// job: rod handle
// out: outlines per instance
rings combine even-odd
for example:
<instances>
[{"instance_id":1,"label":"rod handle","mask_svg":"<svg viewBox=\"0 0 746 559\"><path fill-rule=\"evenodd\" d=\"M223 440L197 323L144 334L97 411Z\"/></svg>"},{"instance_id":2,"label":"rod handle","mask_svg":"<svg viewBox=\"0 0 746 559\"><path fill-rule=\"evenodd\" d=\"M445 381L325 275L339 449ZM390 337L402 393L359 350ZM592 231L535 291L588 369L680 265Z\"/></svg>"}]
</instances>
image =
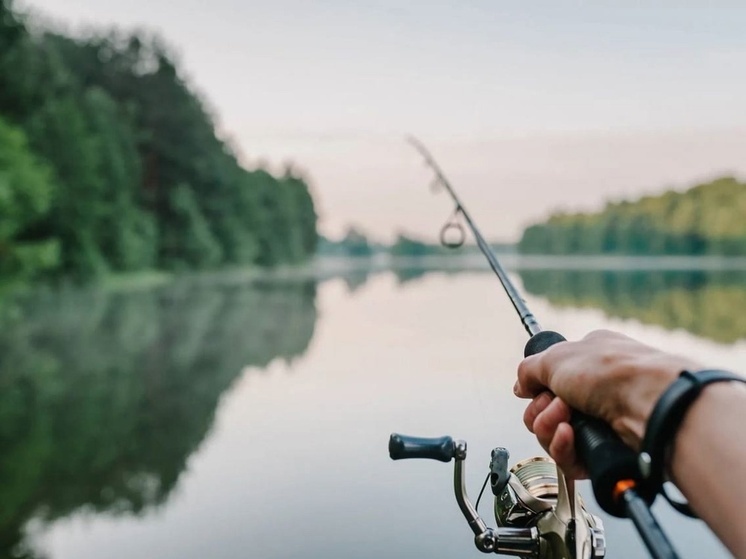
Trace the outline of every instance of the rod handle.
<instances>
[{"instance_id":1,"label":"rod handle","mask_svg":"<svg viewBox=\"0 0 746 559\"><path fill-rule=\"evenodd\" d=\"M447 436L432 438L416 437L392 433L389 440L389 453L392 460L419 458L438 460L444 462L450 462L455 455L456 446L451 436Z\"/></svg>"},{"instance_id":2,"label":"rod handle","mask_svg":"<svg viewBox=\"0 0 746 559\"><path fill-rule=\"evenodd\" d=\"M623 491L619 482L631 481L636 488L641 486L642 479L638 464L637 454L621 440L609 425L601 420L580 412L574 411L570 422L575 434L575 443L577 454L588 470L596 500L603 510L609 514L621 518L627 517L626 505L621 498Z\"/></svg>"},{"instance_id":3,"label":"rod handle","mask_svg":"<svg viewBox=\"0 0 746 559\"><path fill-rule=\"evenodd\" d=\"M570 423L574 430L576 452L581 462L586 466L591 480L596 500L603 510L609 514L622 518L627 516L624 501L617 497L621 494L616 490L618 482L629 480L640 486L641 478L636 453L624 443L608 424L601 420L577 411L573 411ZM549 330L539 332L529 340L525 347L524 356L534 355L543 351L555 344L567 340L560 334Z\"/></svg>"}]
</instances>

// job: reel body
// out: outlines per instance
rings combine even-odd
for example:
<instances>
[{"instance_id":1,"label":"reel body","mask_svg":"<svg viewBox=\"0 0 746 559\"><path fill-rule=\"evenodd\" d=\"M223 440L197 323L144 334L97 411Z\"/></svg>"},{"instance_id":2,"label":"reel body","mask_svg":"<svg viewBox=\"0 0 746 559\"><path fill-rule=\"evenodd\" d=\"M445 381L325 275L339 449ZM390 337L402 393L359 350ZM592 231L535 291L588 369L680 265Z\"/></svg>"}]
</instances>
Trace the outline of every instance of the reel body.
<instances>
[{"instance_id":1,"label":"reel body","mask_svg":"<svg viewBox=\"0 0 746 559\"><path fill-rule=\"evenodd\" d=\"M389 451L392 459L425 458L447 462L455 458L454 479L454 490L457 502L474 534L475 545L481 552L540 559L597 559L605 557L605 541L603 524L600 518L588 512L572 484L569 489L564 477L552 460L546 457L536 457L518 463L508 470L509 452L503 447L493 449L490 463L489 482L494 498L494 512L497 528L488 527L467 496L464 478L464 463L466 456L466 441L455 441L450 437L428 439L392 434L389 443Z\"/></svg>"}]
</instances>

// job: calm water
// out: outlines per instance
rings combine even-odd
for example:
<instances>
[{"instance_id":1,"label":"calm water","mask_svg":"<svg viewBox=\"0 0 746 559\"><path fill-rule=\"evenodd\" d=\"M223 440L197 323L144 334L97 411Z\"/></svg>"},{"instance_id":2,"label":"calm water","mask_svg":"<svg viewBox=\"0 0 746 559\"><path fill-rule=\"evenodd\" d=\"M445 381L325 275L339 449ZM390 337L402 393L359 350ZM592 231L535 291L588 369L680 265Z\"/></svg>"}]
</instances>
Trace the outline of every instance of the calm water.
<instances>
[{"instance_id":1,"label":"calm water","mask_svg":"<svg viewBox=\"0 0 746 559\"><path fill-rule=\"evenodd\" d=\"M218 281L185 283L128 293L68 292L30 297L0 305L0 556L59 559L116 558L413 558L480 557L451 493L452 466L430 461L390 462L385 447L390 431L429 436L449 434L469 441L468 477L471 496L476 496L493 446L508 446L515 461L541 452L521 423L523 404L511 395L514 376L526 337L494 277L483 273L430 273L414 270L323 281L285 281L247 286ZM599 326L616 329L714 365L746 371L746 272L614 272L529 270L516 277L526 287L529 304L543 324L575 338ZM657 505L663 523L684 557L726 557L726 553L699 522L686 519ZM647 557L633 529L625 522L606 518L609 557Z\"/></svg>"}]
</instances>

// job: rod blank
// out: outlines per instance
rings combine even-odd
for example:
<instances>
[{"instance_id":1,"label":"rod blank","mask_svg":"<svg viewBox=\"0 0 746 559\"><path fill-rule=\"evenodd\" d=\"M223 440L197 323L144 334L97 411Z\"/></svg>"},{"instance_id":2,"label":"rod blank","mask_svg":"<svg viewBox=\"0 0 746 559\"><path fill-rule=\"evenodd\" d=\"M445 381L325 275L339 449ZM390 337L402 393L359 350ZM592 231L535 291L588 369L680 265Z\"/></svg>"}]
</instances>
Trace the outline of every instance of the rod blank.
<instances>
[{"instance_id":1,"label":"rod blank","mask_svg":"<svg viewBox=\"0 0 746 559\"><path fill-rule=\"evenodd\" d=\"M525 301L513 284L492 250L454 190L442 170L424 144L411 135L407 140L423 157L427 165L435 174L439 184L443 186L452 198L456 206L455 213L461 215L472 232L480 250L487 260L491 268L498 277L510 300L518 314L525 329L531 337L542 331L540 324L528 308Z\"/></svg>"}]
</instances>

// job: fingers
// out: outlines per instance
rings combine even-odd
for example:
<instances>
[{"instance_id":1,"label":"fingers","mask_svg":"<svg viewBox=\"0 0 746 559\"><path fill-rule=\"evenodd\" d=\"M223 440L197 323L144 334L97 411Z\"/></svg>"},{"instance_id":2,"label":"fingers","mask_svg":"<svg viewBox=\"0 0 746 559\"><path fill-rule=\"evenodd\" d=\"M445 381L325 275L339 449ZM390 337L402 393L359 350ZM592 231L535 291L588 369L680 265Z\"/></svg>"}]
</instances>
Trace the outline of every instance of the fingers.
<instances>
[{"instance_id":1,"label":"fingers","mask_svg":"<svg viewBox=\"0 0 746 559\"><path fill-rule=\"evenodd\" d=\"M514 393L521 398L532 398L548 388L548 383L543 365L543 361L544 353L526 357L518 366L518 378L514 387Z\"/></svg>"},{"instance_id":2,"label":"fingers","mask_svg":"<svg viewBox=\"0 0 746 559\"><path fill-rule=\"evenodd\" d=\"M549 448L558 427L561 423L570 421L571 411L569 407L560 399L555 397L536 417L532 425L533 431L542 447L549 452Z\"/></svg>"},{"instance_id":3,"label":"fingers","mask_svg":"<svg viewBox=\"0 0 746 559\"><path fill-rule=\"evenodd\" d=\"M579 462L575 453L574 436L573 430L569 423L571 416L571 410L566 403L549 392L545 391L536 396L527 407L524 413L524 422L529 431L533 432L541 445L557 463L566 476L577 479L587 477L586 469Z\"/></svg>"},{"instance_id":4,"label":"fingers","mask_svg":"<svg viewBox=\"0 0 746 559\"><path fill-rule=\"evenodd\" d=\"M591 369L598 374L598 348L605 348L602 353L609 354L621 342L632 342L641 346L639 343L621 334L607 330L596 330L589 333L579 342L561 342L550 347L538 354L527 357L518 365L518 373L514 391L517 396L523 398L533 398L543 391L549 389L565 398L570 397L569 393L562 393L562 389L577 382L579 376L584 375ZM601 364L608 363L608 356L601 354Z\"/></svg>"},{"instance_id":5,"label":"fingers","mask_svg":"<svg viewBox=\"0 0 746 559\"><path fill-rule=\"evenodd\" d=\"M541 393L532 400L526 408L523 418L524 423L528 430L533 433L534 432L533 427L534 422L539 414L543 412L552 401L554 395L547 391Z\"/></svg>"},{"instance_id":6,"label":"fingers","mask_svg":"<svg viewBox=\"0 0 746 559\"><path fill-rule=\"evenodd\" d=\"M573 479L582 479L588 477L587 470L579 461L575 451L574 436L574 432L569 423L560 423L557 427L553 438L549 446L548 451L559 467L566 476Z\"/></svg>"},{"instance_id":7,"label":"fingers","mask_svg":"<svg viewBox=\"0 0 746 559\"><path fill-rule=\"evenodd\" d=\"M525 358L518 366L517 380L513 391L520 398L532 398L545 390L552 389L551 383L553 376L567 358L573 354L573 349L578 343L564 341L554 345L540 353Z\"/></svg>"}]
</instances>

